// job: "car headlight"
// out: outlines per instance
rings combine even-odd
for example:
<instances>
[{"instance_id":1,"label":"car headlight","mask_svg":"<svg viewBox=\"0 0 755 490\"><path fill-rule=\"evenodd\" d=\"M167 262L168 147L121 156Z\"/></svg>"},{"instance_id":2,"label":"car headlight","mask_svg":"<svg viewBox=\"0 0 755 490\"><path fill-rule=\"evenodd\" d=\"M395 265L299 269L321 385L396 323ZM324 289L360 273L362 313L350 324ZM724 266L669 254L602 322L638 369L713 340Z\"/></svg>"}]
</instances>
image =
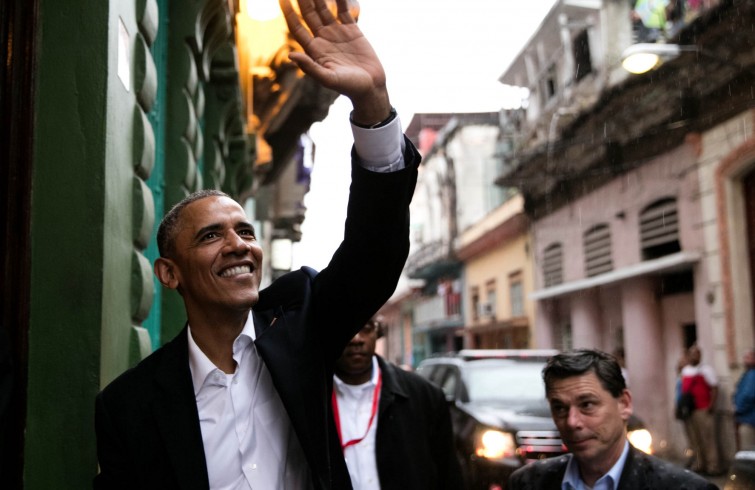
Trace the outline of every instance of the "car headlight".
<instances>
[{"instance_id":1,"label":"car headlight","mask_svg":"<svg viewBox=\"0 0 755 490\"><path fill-rule=\"evenodd\" d=\"M496 430L483 430L478 437L475 450L475 454L479 457L490 459L497 459L514 456L516 448L513 435L509 433Z\"/></svg>"},{"instance_id":2,"label":"car headlight","mask_svg":"<svg viewBox=\"0 0 755 490\"><path fill-rule=\"evenodd\" d=\"M648 430L644 429L637 429L639 430L629 431L628 434L628 438L630 443L636 448L648 454L653 454L652 443L652 436Z\"/></svg>"}]
</instances>

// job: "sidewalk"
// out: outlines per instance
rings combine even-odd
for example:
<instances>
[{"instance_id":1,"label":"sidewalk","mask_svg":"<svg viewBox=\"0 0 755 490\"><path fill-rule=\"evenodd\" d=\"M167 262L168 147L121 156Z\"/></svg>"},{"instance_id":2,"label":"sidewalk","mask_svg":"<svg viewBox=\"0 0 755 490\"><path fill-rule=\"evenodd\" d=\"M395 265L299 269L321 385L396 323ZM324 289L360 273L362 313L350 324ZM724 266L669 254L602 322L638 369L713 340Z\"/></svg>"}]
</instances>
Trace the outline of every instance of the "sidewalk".
<instances>
[{"instance_id":1,"label":"sidewalk","mask_svg":"<svg viewBox=\"0 0 755 490\"><path fill-rule=\"evenodd\" d=\"M724 489L724 486L728 479L728 465L727 467L727 471L724 475L718 476L704 476L707 480L713 483L717 486L722 490ZM661 458L671 462L680 467L685 468L685 462L674 458L668 458L660 456Z\"/></svg>"},{"instance_id":2,"label":"sidewalk","mask_svg":"<svg viewBox=\"0 0 755 490\"><path fill-rule=\"evenodd\" d=\"M727 481L727 476L726 474L722 476L712 477L706 477L706 480L707 479L719 487L719 489L723 490L724 486Z\"/></svg>"}]
</instances>

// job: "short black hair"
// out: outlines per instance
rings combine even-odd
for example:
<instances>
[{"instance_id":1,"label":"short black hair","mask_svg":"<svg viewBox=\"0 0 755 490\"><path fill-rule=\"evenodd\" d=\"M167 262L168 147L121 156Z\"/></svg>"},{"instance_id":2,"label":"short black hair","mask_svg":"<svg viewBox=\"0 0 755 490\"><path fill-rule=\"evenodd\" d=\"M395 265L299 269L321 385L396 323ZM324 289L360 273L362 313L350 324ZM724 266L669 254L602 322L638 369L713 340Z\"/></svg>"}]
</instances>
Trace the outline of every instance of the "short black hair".
<instances>
[{"instance_id":1,"label":"short black hair","mask_svg":"<svg viewBox=\"0 0 755 490\"><path fill-rule=\"evenodd\" d=\"M546 395L550 393L554 381L585 374L591 371L595 373L604 389L611 393L614 398L618 398L627 387L617 359L611 355L595 349L578 349L560 353L553 356L548 360L542 372L542 376L545 383Z\"/></svg>"},{"instance_id":2,"label":"short black hair","mask_svg":"<svg viewBox=\"0 0 755 490\"><path fill-rule=\"evenodd\" d=\"M173 206L167 214L163 218L158 228L157 235L157 240L158 250L161 257L169 257L173 252L176 228L178 224L181 213L185 207L194 202L209 197L231 197L221 191L213 189L203 189L195 192L189 195Z\"/></svg>"}]
</instances>

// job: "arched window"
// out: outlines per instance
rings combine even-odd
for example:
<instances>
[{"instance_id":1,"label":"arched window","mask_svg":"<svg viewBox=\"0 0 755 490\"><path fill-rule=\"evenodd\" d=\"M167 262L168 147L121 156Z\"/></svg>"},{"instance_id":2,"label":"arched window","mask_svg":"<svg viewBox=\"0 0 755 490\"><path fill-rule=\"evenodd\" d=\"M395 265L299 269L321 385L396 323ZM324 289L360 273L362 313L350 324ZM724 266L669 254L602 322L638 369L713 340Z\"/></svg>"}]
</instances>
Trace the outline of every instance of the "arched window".
<instances>
[{"instance_id":1,"label":"arched window","mask_svg":"<svg viewBox=\"0 0 755 490\"><path fill-rule=\"evenodd\" d=\"M680 251L677 203L675 198L663 198L651 204L641 211L639 219L640 225L640 243L643 260L649 260L672 254Z\"/></svg>"},{"instance_id":2,"label":"arched window","mask_svg":"<svg viewBox=\"0 0 755 490\"><path fill-rule=\"evenodd\" d=\"M563 255L561 243L555 243L550 245L544 250L542 270L543 270L544 286L547 287L558 285L563 283Z\"/></svg>"},{"instance_id":3,"label":"arched window","mask_svg":"<svg viewBox=\"0 0 755 490\"><path fill-rule=\"evenodd\" d=\"M610 229L607 224L599 224L588 230L584 235L585 272L587 277L595 276L613 270L612 257Z\"/></svg>"}]
</instances>

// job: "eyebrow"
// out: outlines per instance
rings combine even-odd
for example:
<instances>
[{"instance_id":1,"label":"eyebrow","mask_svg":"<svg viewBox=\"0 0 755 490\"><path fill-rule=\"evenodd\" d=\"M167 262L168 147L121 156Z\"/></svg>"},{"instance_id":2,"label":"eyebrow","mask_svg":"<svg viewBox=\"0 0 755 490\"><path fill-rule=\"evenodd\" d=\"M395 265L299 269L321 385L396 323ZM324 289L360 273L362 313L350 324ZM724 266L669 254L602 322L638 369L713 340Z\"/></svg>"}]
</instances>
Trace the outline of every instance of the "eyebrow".
<instances>
[{"instance_id":1,"label":"eyebrow","mask_svg":"<svg viewBox=\"0 0 755 490\"><path fill-rule=\"evenodd\" d=\"M587 400L593 400L599 398L597 395L590 393L584 393L576 396L576 397L573 401L577 403ZM570 404L564 400L560 398L556 397L551 397L549 400L550 404L557 403L564 405Z\"/></svg>"}]
</instances>

